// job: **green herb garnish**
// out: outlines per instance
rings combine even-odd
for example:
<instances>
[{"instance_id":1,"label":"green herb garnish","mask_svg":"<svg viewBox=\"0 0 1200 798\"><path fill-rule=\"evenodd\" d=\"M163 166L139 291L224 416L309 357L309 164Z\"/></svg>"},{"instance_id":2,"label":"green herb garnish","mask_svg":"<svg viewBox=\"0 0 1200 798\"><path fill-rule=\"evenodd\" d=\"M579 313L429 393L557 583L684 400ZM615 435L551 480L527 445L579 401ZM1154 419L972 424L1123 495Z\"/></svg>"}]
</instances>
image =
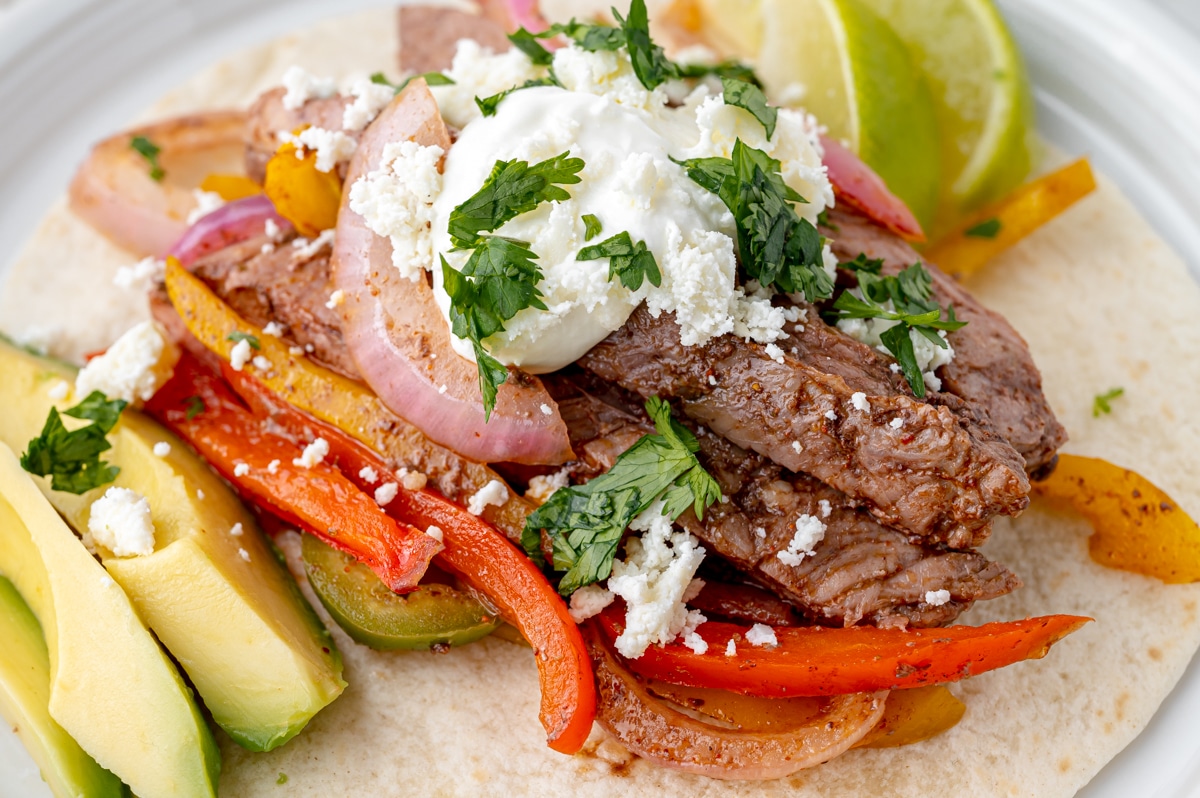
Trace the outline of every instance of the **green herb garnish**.
<instances>
[{"instance_id":1,"label":"green herb garnish","mask_svg":"<svg viewBox=\"0 0 1200 798\"><path fill-rule=\"evenodd\" d=\"M500 103L511 94L524 89L548 86L557 86L561 88L561 84L552 72L546 77L528 80L524 83L485 98L476 97L475 101L483 116L489 117L494 115Z\"/></svg>"},{"instance_id":2,"label":"green herb garnish","mask_svg":"<svg viewBox=\"0 0 1200 798\"><path fill-rule=\"evenodd\" d=\"M202 413L207 409L204 400L198 395L189 396L185 401L186 411L185 418L190 421Z\"/></svg>"},{"instance_id":3,"label":"green herb garnish","mask_svg":"<svg viewBox=\"0 0 1200 798\"><path fill-rule=\"evenodd\" d=\"M441 72L433 71L410 76L398 84L391 83L382 72L373 73L370 77L372 83L391 87L397 95L415 79L424 79L429 86L455 85L455 81Z\"/></svg>"},{"instance_id":4,"label":"green herb garnish","mask_svg":"<svg viewBox=\"0 0 1200 798\"><path fill-rule=\"evenodd\" d=\"M585 241L590 241L602 232L603 227L598 217L592 214L584 214L581 218L585 225Z\"/></svg>"},{"instance_id":5,"label":"green herb garnish","mask_svg":"<svg viewBox=\"0 0 1200 798\"><path fill-rule=\"evenodd\" d=\"M595 245L584 248L577 255L577 261L585 261L606 258L610 260L608 279L612 281L616 277L628 289L635 291L641 287L644 279L649 279L650 283L656 287L661 286L661 275L656 260L643 241L633 242L628 232L623 232Z\"/></svg>"},{"instance_id":6,"label":"green herb garnish","mask_svg":"<svg viewBox=\"0 0 1200 798\"><path fill-rule=\"evenodd\" d=\"M521 160L497 161L481 189L451 212L449 223L449 233L456 248L463 249L474 248L480 241L480 234L493 231L517 216L532 210L543 202L564 201L570 198L569 193L558 186L580 183L579 172L585 167L582 159L569 157L569 153L565 152L533 165Z\"/></svg>"},{"instance_id":7,"label":"green herb garnish","mask_svg":"<svg viewBox=\"0 0 1200 798\"><path fill-rule=\"evenodd\" d=\"M997 218L993 217L971 227L964 231L964 235L970 237L990 239L994 239L1002 229L1002 222Z\"/></svg>"},{"instance_id":8,"label":"green herb garnish","mask_svg":"<svg viewBox=\"0 0 1200 798\"><path fill-rule=\"evenodd\" d=\"M841 263L840 267L856 273L862 298L847 291L842 293L834 303L830 320L878 318L900 322L880 334L881 343L894 356L915 396L922 399L926 393L924 378L918 365L909 331L914 330L940 348L948 348L947 343L937 332L961 329L968 322L956 320L953 304L949 306L943 320L941 307L931 300L932 277L920 262L910 265L895 275L882 276L883 261L860 254L854 261ZM891 311L885 306L889 301L892 306Z\"/></svg>"},{"instance_id":9,"label":"green herb garnish","mask_svg":"<svg viewBox=\"0 0 1200 798\"><path fill-rule=\"evenodd\" d=\"M831 297L834 282L823 266L821 237L811 222L798 216L792 203L807 201L782 181L780 162L760 150L747 146L739 139L735 143L731 158L699 158L682 162L692 180L721 198L735 218L740 261L748 276L765 285L774 284L787 293L802 292L810 302Z\"/></svg>"},{"instance_id":10,"label":"green herb garnish","mask_svg":"<svg viewBox=\"0 0 1200 798\"><path fill-rule=\"evenodd\" d=\"M558 589L565 596L582 586L608 578L620 540L632 520L660 498L664 500L664 514L674 520L691 506L701 520L705 510L721 497L720 487L695 458L700 445L692 433L671 418L670 407L666 402L652 396L645 405L658 433L644 436L619 457L608 472L581 486L573 486L557 490L549 500L528 517L522 536L522 544L529 556L540 564L544 562L540 547L540 534L544 529L551 537L554 569L566 572Z\"/></svg>"},{"instance_id":11,"label":"green herb garnish","mask_svg":"<svg viewBox=\"0 0 1200 798\"><path fill-rule=\"evenodd\" d=\"M1093 416L1098 418L1102 415L1112 414L1111 401L1121 397L1124 393L1123 387L1116 387L1104 393L1095 396L1093 406Z\"/></svg>"},{"instance_id":12,"label":"green herb garnish","mask_svg":"<svg viewBox=\"0 0 1200 798\"><path fill-rule=\"evenodd\" d=\"M136 136L131 139L130 146L145 159L150 167L149 176L154 180L160 182L165 176L165 171L161 166L158 159L161 149L145 136Z\"/></svg>"},{"instance_id":13,"label":"green herb garnish","mask_svg":"<svg viewBox=\"0 0 1200 798\"><path fill-rule=\"evenodd\" d=\"M740 79L727 78L722 78L724 100L726 104L742 108L754 116L763 125L768 141L772 138L777 123L778 109L769 105L764 93L758 86Z\"/></svg>"},{"instance_id":14,"label":"green herb garnish","mask_svg":"<svg viewBox=\"0 0 1200 798\"><path fill-rule=\"evenodd\" d=\"M90 420L94 423L72 431L67 430L56 407L51 409L40 435L29 442L26 452L21 456L20 463L23 469L35 475L52 477L51 486L53 490L79 494L113 481L121 470L99 459L99 455L112 447L106 437L115 425L127 403L123 400L108 400L100 391L93 391L79 404L64 411L66 415L76 418Z\"/></svg>"},{"instance_id":15,"label":"green herb garnish","mask_svg":"<svg viewBox=\"0 0 1200 798\"><path fill-rule=\"evenodd\" d=\"M508 34L508 38L515 47L526 54L534 65L543 66L549 66L553 60L553 54L539 43L538 38L546 38L546 35L538 36L521 27L516 32Z\"/></svg>"},{"instance_id":16,"label":"green herb garnish","mask_svg":"<svg viewBox=\"0 0 1200 798\"><path fill-rule=\"evenodd\" d=\"M644 87L652 90L667 80L676 77L678 73L676 66L666 57L663 49L652 41L649 31L648 13L644 0L632 0L627 17L623 17L613 8L612 12L624 35L625 44L629 53L634 72Z\"/></svg>"},{"instance_id":17,"label":"green herb garnish","mask_svg":"<svg viewBox=\"0 0 1200 798\"><path fill-rule=\"evenodd\" d=\"M260 343L256 336L236 330L226 336L226 340L236 342L245 341L252 349L257 350L261 349Z\"/></svg>"}]
</instances>

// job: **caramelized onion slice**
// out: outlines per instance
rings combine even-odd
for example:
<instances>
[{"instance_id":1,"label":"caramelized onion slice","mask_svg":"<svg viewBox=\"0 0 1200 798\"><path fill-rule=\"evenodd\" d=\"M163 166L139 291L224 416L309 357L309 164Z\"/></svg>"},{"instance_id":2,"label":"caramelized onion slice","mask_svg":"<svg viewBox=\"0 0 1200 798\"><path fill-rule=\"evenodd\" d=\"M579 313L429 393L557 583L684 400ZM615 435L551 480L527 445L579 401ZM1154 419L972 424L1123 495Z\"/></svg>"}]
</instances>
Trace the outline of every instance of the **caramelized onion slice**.
<instances>
[{"instance_id":1,"label":"caramelized onion slice","mask_svg":"<svg viewBox=\"0 0 1200 798\"><path fill-rule=\"evenodd\" d=\"M344 294L344 337L361 375L385 404L433 440L475 461L557 465L573 458L565 426L554 402L538 379L513 370L501 388L490 421L486 422L476 366L453 351L448 328L426 280L408 281L392 265L390 241L375 234L349 205L350 189L346 189L339 212L333 258L334 279ZM435 102L423 80L414 80L380 115L365 132L349 167L347 186L381 165L385 144L407 140L449 149L450 139Z\"/></svg>"},{"instance_id":2,"label":"caramelized onion slice","mask_svg":"<svg viewBox=\"0 0 1200 798\"><path fill-rule=\"evenodd\" d=\"M161 256L185 233L188 215L197 206L193 192L210 173L241 172L245 115L242 111L216 111L179 117L117 134L96 145L73 179L69 191L70 206L74 212L116 244L140 256ZM159 182L151 178L149 162L130 145L140 135L160 149L158 160L165 173Z\"/></svg>"},{"instance_id":3,"label":"caramelized onion slice","mask_svg":"<svg viewBox=\"0 0 1200 798\"><path fill-rule=\"evenodd\" d=\"M823 711L807 724L782 731L765 732L726 728L699 720L654 697L638 679L623 669L589 626L585 634L595 667L598 694L597 721L634 753L661 766L721 779L738 780L760 780L780 778L830 760L854 745L877 724L884 711L886 692L829 697Z\"/></svg>"}]
</instances>

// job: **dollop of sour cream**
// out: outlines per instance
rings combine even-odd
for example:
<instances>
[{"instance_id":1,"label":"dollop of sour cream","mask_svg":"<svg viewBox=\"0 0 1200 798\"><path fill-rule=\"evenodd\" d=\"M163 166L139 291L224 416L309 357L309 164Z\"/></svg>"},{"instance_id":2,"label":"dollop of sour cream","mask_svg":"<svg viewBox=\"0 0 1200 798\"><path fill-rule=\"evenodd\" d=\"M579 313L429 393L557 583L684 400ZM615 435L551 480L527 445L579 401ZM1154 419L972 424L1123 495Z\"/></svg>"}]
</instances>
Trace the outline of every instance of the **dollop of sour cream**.
<instances>
[{"instance_id":1,"label":"dollop of sour cream","mask_svg":"<svg viewBox=\"0 0 1200 798\"><path fill-rule=\"evenodd\" d=\"M652 314L674 313L683 345L697 345L727 332L766 343L783 338L783 324L798 319L797 311L771 307L769 292L738 287L734 219L720 199L697 184L676 160L730 156L737 139L780 160L783 180L809 201L796 206L797 213L812 222L834 199L822 164L815 120L798 111L780 108L775 133L768 141L762 124L745 110L725 104L717 88L700 84L679 103L669 103L677 86L646 90L638 81L625 51L591 53L571 44L555 52L553 70L562 85L521 89L504 98L494 116L482 117L472 101L547 73L516 49L496 56L469 41L462 41L449 73L455 84L433 89L445 118L462 129L445 158L440 189L433 197L425 180L423 196L402 198L401 203L429 203L428 213L393 214L376 225L370 213L363 214L371 227L408 251L429 251L436 298L449 325L450 300L443 287L440 257L461 271L470 253L454 250L447 229L452 210L481 189L497 161L524 160L532 164L566 152L585 161L577 184L563 186L571 199L543 204L501 226L494 234L529 242L543 276L538 286L547 309L525 308L484 344L500 362L534 373L553 371L574 361L623 323L643 301ZM663 275L659 287L646 282L635 292L608 278L609 259L577 260L580 250L624 232L647 245ZM355 185L358 193L404 190L394 176L390 185ZM590 214L601 220L602 231L589 241L582 216ZM471 342L450 336L457 353L474 361ZM826 267L831 273L836 262L826 250ZM429 243L416 247L411 243L421 237ZM383 179L378 172L363 180Z\"/></svg>"}]
</instances>

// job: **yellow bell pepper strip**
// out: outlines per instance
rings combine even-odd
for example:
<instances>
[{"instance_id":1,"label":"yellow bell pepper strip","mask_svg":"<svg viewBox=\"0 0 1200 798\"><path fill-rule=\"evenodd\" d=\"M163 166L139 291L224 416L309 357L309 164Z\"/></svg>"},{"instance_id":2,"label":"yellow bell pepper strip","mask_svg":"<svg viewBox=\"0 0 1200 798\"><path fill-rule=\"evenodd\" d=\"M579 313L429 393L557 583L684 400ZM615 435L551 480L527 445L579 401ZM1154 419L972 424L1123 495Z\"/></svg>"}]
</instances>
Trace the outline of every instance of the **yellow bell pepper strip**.
<instances>
[{"instance_id":1,"label":"yellow bell pepper strip","mask_svg":"<svg viewBox=\"0 0 1200 798\"><path fill-rule=\"evenodd\" d=\"M966 276L975 272L1002 252L1014 245L1065 211L1096 188L1095 178L1087 159L1081 159L1069 165L1019 187L1006 198L974 215L955 232L949 234L924 251L924 258L949 273Z\"/></svg>"},{"instance_id":2,"label":"yellow bell pepper strip","mask_svg":"<svg viewBox=\"0 0 1200 798\"><path fill-rule=\"evenodd\" d=\"M466 460L427 439L418 429L392 413L368 387L321 367L305 357L292 355L286 343L263 332L240 317L202 282L170 258L165 273L167 293L190 333L211 351L226 361L234 344L228 337L235 333L255 336L261 347L258 353L273 363L271 372L257 375L271 391L287 400L290 404L343 431L386 459L423 472L436 484L440 475L454 475L441 490L448 492L452 483L463 491L477 491L499 476L487 466ZM501 529L512 539L519 539L533 504L520 497L510 496L503 505L486 507L483 517Z\"/></svg>"},{"instance_id":3,"label":"yellow bell pepper strip","mask_svg":"<svg viewBox=\"0 0 1200 798\"><path fill-rule=\"evenodd\" d=\"M701 623L696 632L709 644L707 652L699 655L679 642L650 646L638 659L622 661L637 675L695 687L714 687L749 695L774 698L847 694L948 683L1031 658L1042 658L1053 644L1093 619L1083 617L1056 615L973 627L963 626L906 630L865 627L834 628L816 627L775 627L778 646L754 646L744 641L750 627L714 622ZM596 626L610 646L624 629L624 606L616 603L597 616ZM737 635L736 656L725 657L726 646Z\"/></svg>"},{"instance_id":4,"label":"yellow bell pepper strip","mask_svg":"<svg viewBox=\"0 0 1200 798\"><path fill-rule=\"evenodd\" d=\"M1092 524L1094 531L1089 540L1090 555L1098 564L1154 577L1168 584L1182 584L1200 581L1200 526L1167 494L1139 474L1101 459L1059 453L1057 467L1048 478L1032 485L1034 494L1053 501L1067 503Z\"/></svg>"},{"instance_id":5,"label":"yellow bell pepper strip","mask_svg":"<svg viewBox=\"0 0 1200 798\"><path fill-rule=\"evenodd\" d=\"M201 182L200 190L218 194L222 199L228 202L263 193L263 187L244 175L224 174L210 174Z\"/></svg>"},{"instance_id":6,"label":"yellow bell pepper strip","mask_svg":"<svg viewBox=\"0 0 1200 798\"><path fill-rule=\"evenodd\" d=\"M399 524L333 466L325 462L306 462L300 445L265 431L263 423L241 404L225 384L193 356L185 353L177 365L173 376L146 405L146 410L186 441L220 473L253 502L313 533L331 546L351 554L371 568L389 588L398 593L413 591L440 546L433 538L406 524Z\"/></svg>"},{"instance_id":7,"label":"yellow bell pepper strip","mask_svg":"<svg viewBox=\"0 0 1200 798\"><path fill-rule=\"evenodd\" d=\"M322 172L316 168L317 154L309 149L300 157L294 143L284 143L267 163L264 184L265 193L271 199L280 215L292 222L301 235L314 237L324 230L335 227L342 193L341 181L336 171Z\"/></svg>"},{"instance_id":8,"label":"yellow bell pepper strip","mask_svg":"<svg viewBox=\"0 0 1200 798\"><path fill-rule=\"evenodd\" d=\"M504 619L516 627L535 650L542 696L540 715L551 749L571 755L579 750L587 739L595 714L595 690L589 657L581 635L560 596L537 567L519 549L488 523L430 490L410 491L399 485L397 495L384 507L391 517L420 529L439 528L445 547L437 556L438 564L447 567L496 605ZM313 419L270 392L262 383L225 365L222 373L256 414L268 416L292 435L308 438L318 435L329 442L331 460L337 462L343 472L361 484L364 490L385 482L400 482L381 458L343 432ZM361 473L366 466L375 471L378 481L363 485Z\"/></svg>"},{"instance_id":9,"label":"yellow bell pepper strip","mask_svg":"<svg viewBox=\"0 0 1200 798\"><path fill-rule=\"evenodd\" d=\"M858 748L888 748L904 746L930 739L955 726L965 714L965 704L952 694L945 686L935 685L926 687L892 691L889 695L883 716L877 726L854 746Z\"/></svg>"}]
</instances>

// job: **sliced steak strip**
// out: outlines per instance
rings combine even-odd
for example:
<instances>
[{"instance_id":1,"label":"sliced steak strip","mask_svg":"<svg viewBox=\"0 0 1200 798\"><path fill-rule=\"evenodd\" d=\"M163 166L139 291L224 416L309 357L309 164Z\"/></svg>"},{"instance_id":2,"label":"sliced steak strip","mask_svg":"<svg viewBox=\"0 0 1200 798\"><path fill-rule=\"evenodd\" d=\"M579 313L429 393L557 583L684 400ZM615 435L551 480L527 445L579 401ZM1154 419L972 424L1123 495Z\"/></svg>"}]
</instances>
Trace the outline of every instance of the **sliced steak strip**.
<instances>
[{"instance_id":1,"label":"sliced steak strip","mask_svg":"<svg viewBox=\"0 0 1200 798\"><path fill-rule=\"evenodd\" d=\"M261 328L273 321L284 326L283 338L292 345L303 347L316 362L353 379L358 379L357 370L343 342L338 311L327 307L333 288L329 267L330 249L327 245L311 253L311 245L293 246L292 242L304 239L280 240L263 252L270 239L260 236L218 251L196 261L190 269L244 318Z\"/></svg>"},{"instance_id":2,"label":"sliced steak strip","mask_svg":"<svg viewBox=\"0 0 1200 798\"><path fill-rule=\"evenodd\" d=\"M810 620L827 625L854 625L863 621L882 626L937 626L951 621L974 601L1002 596L1019 586L1019 580L1008 570L976 553L912 543L904 534L880 525L869 514L852 506L845 495L811 477L789 473L776 465L701 428L699 460L720 484L729 501L711 506L702 522L689 512L679 519L681 524L705 543L707 548L793 604ZM635 403L591 377L567 376L548 382L570 431L573 449L586 454L576 476L590 477L609 468L617 455L653 427ZM825 537L799 565L789 566L778 558L795 533L797 519L804 513L819 518L826 526ZM947 589L951 599L944 604L928 603L925 594Z\"/></svg>"},{"instance_id":3,"label":"sliced steak strip","mask_svg":"<svg viewBox=\"0 0 1200 798\"><path fill-rule=\"evenodd\" d=\"M1030 474L1052 463L1056 450L1067 441L1066 431L1057 420L1044 395L1040 374L1023 339L1002 316L983 307L965 288L931 264L926 265L933 279L933 296L942 306L953 304L958 318L970 322L948 338L955 349L955 360L939 369L943 393L960 397L979 418L1011 444L1021 455ZM833 239L833 250L840 260L850 260L861 253L870 258L883 258L885 272L893 274L922 259L907 243L861 216L831 211L829 236Z\"/></svg>"},{"instance_id":4,"label":"sliced steak strip","mask_svg":"<svg viewBox=\"0 0 1200 798\"><path fill-rule=\"evenodd\" d=\"M283 107L283 98L287 91L282 86L262 93L249 109L245 137L245 166L247 175L260 184L264 181L266 165L280 145L279 133L294 133L298 128L313 127L339 131L343 130L343 115L352 98L340 94L322 99L311 99L295 110ZM351 131L343 131L348 135L356 138L361 134Z\"/></svg>"},{"instance_id":5,"label":"sliced steak strip","mask_svg":"<svg viewBox=\"0 0 1200 798\"><path fill-rule=\"evenodd\" d=\"M399 40L399 67L402 72L420 74L432 71L444 71L450 67L459 39L473 39L496 54L508 50L510 43L503 27L495 20L487 16L460 11L452 8L427 5L401 5L398 10Z\"/></svg>"},{"instance_id":6,"label":"sliced steak strip","mask_svg":"<svg viewBox=\"0 0 1200 798\"><path fill-rule=\"evenodd\" d=\"M685 414L744 448L751 449L791 471L807 473L839 489L886 524L918 536L958 548L976 547L986 538L994 515L1015 515L1027 506L1029 486L1021 458L1008 446L944 407L936 407L903 395L866 396L866 407L843 377L821 371L787 354L773 360L762 346L724 335L704 345L682 347L674 318L665 313L655 320L643 306L618 330L580 359L579 364L593 373L639 395L679 399Z\"/></svg>"}]
</instances>

